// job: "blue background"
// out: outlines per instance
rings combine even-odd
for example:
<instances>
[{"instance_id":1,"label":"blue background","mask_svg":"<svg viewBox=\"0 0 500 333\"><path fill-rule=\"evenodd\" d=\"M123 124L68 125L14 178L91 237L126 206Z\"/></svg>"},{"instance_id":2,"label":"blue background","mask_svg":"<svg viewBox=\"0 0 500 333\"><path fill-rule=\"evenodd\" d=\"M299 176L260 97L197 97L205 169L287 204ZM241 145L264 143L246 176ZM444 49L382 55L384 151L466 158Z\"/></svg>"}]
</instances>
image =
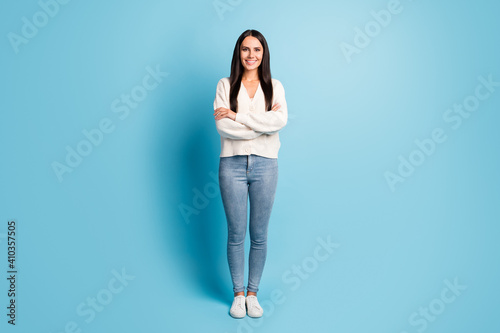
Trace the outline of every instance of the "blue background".
<instances>
[{"instance_id":1,"label":"blue background","mask_svg":"<svg viewBox=\"0 0 500 333\"><path fill-rule=\"evenodd\" d=\"M18 226L17 327L7 325L7 281L0 282L2 330L24 332L63 332L73 324L83 332L305 332L494 332L500 330L498 315L500 180L499 86L456 130L442 118L445 111L474 93L481 76L500 82L500 50L498 43L500 4L494 1L400 1L401 11L348 61L340 49L343 42L354 45L355 30L374 20L370 12L387 9L388 1L234 1L229 10L219 14L212 1L69 1L15 52L8 33L21 34L24 16L31 21L41 7L35 0L2 4L1 23L2 90L0 127L1 151L0 238L2 277L7 275L6 241L7 221L14 218ZM263 318L235 320L228 315L233 295L226 255L226 218L212 173L218 172L220 141L212 115L217 80L229 75L232 52L238 36L249 27L263 32L270 46L272 73L285 87L290 121L280 133L280 178L269 230L268 255L258 297L266 312ZM53 162L65 163L67 145L74 149L85 138L81 131L94 129L107 117L115 127L60 183L52 167ZM447 139L392 191L383 174L398 171L400 155L407 159L418 147L413 141L428 139L435 128L442 128ZM142 83L148 67L169 73L124 120L112 111L111 103ZM89 298L108 295L107 286L122 269L132 278L88 323L76 308ZM341 244L325 261L314 261L318 237ZM442 291L455 279L465 287L449 305L440 301ZM312 271L296 285L284 278L296 264ZM409 321L411 314L434 305L435 318L416 324ZM270 301L272 292L283 292L280 304ZM188 206L197 212L186 217L180 211Z\"/></svg>"}]
</instances>

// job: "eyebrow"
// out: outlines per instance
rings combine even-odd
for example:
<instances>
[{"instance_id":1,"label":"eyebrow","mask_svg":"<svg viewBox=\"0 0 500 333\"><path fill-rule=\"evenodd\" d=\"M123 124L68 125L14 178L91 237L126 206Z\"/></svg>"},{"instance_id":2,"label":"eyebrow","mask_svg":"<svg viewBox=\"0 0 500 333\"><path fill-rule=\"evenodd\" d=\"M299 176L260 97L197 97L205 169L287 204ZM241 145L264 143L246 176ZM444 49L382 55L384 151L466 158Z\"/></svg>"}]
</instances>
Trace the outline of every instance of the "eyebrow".
<instances>
[{"instance_id":1,"label":"eyebrow","mask_svg":"<svg viewBox=\"0 0 500 333\"><path fill-rule=\"evenodd\" d=\"M242 48L251 48L251 47L244 45L242 45ZM260 47L253 47L256 48L262 48Z\"/></svg>"}]
</instances>

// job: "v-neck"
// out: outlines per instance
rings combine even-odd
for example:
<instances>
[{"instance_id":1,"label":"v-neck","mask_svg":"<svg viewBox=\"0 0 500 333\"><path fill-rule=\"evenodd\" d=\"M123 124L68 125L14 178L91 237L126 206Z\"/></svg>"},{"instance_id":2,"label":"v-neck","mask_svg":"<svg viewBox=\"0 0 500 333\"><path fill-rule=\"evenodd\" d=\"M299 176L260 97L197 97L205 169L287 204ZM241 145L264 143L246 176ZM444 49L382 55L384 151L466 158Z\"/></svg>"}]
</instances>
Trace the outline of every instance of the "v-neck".
<instances>
[{"instance_id":1,"label":"v-neck","mask_svg":"<svg viewBox=\"0 0 500 333\"><path fill-rule=\"evenodd\" d=\"M260 80L257 88L253 97L250 97L248 93L248 91L242 81L241 84L245 90L246 92L246 94L250 100L251 101L253 102L253 100L256 96L259 91L259 90L261 86L260 82Z\"/></svg>"}]
</instances>

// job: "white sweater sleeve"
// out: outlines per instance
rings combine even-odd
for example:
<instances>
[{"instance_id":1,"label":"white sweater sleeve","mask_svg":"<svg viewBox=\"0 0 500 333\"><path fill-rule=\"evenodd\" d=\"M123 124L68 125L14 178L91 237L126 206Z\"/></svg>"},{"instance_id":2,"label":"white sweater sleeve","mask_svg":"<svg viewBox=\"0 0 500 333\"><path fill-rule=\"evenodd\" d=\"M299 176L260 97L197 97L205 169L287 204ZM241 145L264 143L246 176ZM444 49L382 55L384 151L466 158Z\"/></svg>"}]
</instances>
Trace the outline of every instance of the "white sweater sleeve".
<instances>
[{"instance_id":1,"label":"white sweater sleeve","mask_svg":"<svg viewBox=\"0 0 500 333\"><path fill-rule=\"evenodd\" d=\"M246 140L253 139L263 134L255 131L249 127L241 123L234 121L229 118L223 118L215 121L217 130L221 137L227 138L235 140ZM226 90L223 80L221 79L218 83L217 87L216 96L214 102L214 110L220 107L230 108L228 98L229 94ZM228 91L229 91L229 87L227 87Z\"/></svg>"},{"instance_id":2,"label":"white sweater sleeve","mask_svg":"<svg viewBox=\"0 0 500 333\"><path fill-rule=\"evenodd\" d=\"M238 113L236 115L236 121L249 127L255 131L267 134L274 134L283 128L287 123L288 116L287 105L285 98L285 92L282 85L279 81L273 88L273 105L277 103L281 105L280 109L276 111L269 110L264 113L248 113L244 114Z\"/></svg>"}]
</instances>

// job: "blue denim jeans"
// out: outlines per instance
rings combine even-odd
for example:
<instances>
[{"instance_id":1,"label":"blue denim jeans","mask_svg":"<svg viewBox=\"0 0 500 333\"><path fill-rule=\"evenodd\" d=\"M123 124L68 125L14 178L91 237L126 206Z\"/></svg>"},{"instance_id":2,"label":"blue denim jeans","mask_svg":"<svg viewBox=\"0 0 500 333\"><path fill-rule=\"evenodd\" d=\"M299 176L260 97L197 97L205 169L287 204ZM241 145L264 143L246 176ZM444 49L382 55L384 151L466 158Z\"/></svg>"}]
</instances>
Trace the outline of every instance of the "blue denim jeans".
<instances>
[{"instance_id":1,"label":"blue denim jeans","mask_svg":"<svg viewBox=\"0 0 500 333\"><path fill-rule=\"evenodd\" d=\"M269 158L253 154L251 155L238 155L226 157L220 157L219 172L219 184L228 227L227 255L233 286L233 292L245 291L244 280L244 273L245 259L244 244L247 227L247 202L250 201L250 221L249 229L251 243L249 257L249 273L247 291L257 292L265 264L267 252L267 241L268 227L277 187L278 173L278 163L277 158Z\"/></svg>"}]
</instances>

